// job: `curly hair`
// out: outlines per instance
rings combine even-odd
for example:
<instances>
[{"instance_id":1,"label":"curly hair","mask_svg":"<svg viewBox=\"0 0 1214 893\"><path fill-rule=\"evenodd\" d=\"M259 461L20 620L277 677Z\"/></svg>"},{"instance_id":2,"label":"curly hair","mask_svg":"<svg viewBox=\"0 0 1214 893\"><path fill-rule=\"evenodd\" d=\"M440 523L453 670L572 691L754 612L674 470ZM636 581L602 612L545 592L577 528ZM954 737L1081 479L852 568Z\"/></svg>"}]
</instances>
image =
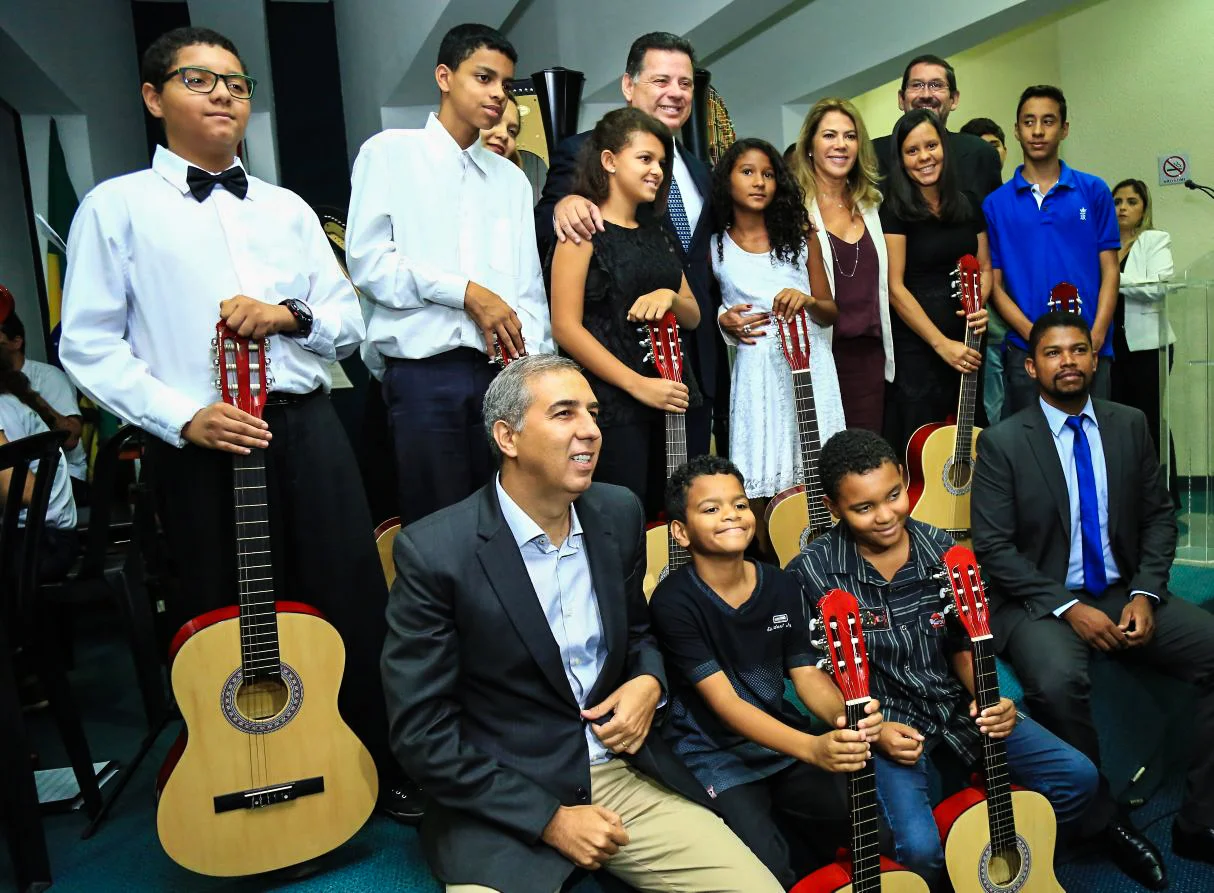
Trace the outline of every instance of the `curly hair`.
<instances>
[{"instance_id":1,"label":"curly hair","mask_svg":"<svg viewBox=\"0 0 1214 893\"><path fill-rule=\"evenodd\" d=\"M751 150L761 151L767 156L775 174L775 194L763 213L774 262L795 264L805 251L807 234L809 230L809 217L802 190L774 146L765 140L754 138L747 138L735 141L714 167L712 178L711 205L713 212L713 231L717 236L717 252L719 260L723 260L723 234L734 224L734 205L731 180L734 167L741 156Z\"/></svg>"},{"instance_id":2,"label":"curly hair","mask_svg":"<svg viewBox=\"0 0 1214 893\"><path fill-rule=\"evenodd\" d=\"M819 455L819 475L824 492L832 500L837 499L840 486L844 477L849 474L863 475L880 467L887 461L897 467L899 463L892 446L881 436L869 430L854 428L841 431L832 436L823 446Z\"/></svg>"},{"instance_id":3,"label":"curly hair","mask_svg":"<svg viewBox=\"0 0 1214 893\"><path fill-rule=\"evenodd\" d=\"M948 223L964 222L972 216L973 212L970 202L957 183L946 131L937 114L931 109L917 108L907 112L895 123L889 143L888 174L886 182L885 207L894 217L907 221L931 220L934 216L918 184L912 181L906 170L902 149L911 132L924 123L929 124L935 131L941 146L941 173L936 185L939 195L939 220Z\"/></svg>"},{"instance_id":4,"label":"curly hair","mask_svg":"<svg viewBox=\"0 0 1214 893\"><path fill-rule=\"evenodd\" d=\"M744 490L746 482L741 471L730 460L714 455L700 455L682 464L673 471L665 486L664 505L668 520L675 520L685 523L687 519L687 500L690 487L695 479L702 476L723 475L730 475L736 478Z\"/></svg>"},{"instance_id":5,"label":"curly hair","mask_svg":"<svg viewBox=\"0 0 1214 893\"><path fill-rule=\"evenodd\" d=\"M11 358L8 352L0 352L0 394L11 394L35 412L52 430L55 426L55 418L46 404L33 389L27 377L21 372L13 368Z\"/></svg>"},{"instance_id":6,"label":"curly hair","mask_svg":"<svg viewBox=\"0 0 1214 893\"><path fill-rule=\"evenodd\" d=\"M673 172L674 147L671 132L664 123L633 107L625 107L608 113L601 118L580 151L572 193L583 196L598 205L606 201L610 193L610 179L601 161L602 151L620 152L628 146L636 133L649 133L661 141L665 150L665 159L662 163L663 178L653 205L654 213L659 216L665 214L667 197Z\"/></svg>"}]
</instances>

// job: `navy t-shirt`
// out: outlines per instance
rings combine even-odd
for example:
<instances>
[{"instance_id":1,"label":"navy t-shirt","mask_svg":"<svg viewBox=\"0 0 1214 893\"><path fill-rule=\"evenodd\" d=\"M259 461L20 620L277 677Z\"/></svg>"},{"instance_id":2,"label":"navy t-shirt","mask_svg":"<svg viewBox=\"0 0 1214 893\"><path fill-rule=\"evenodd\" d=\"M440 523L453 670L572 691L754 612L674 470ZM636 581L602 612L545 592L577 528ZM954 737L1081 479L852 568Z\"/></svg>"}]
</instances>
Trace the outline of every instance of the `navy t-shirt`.
<instances>
[{"instance_id":1,"label":"navy t-shirt","mask_svg":"<svg viewBox=\"0 0 1214 893\"><path fill-rule=\"evenodd\" d=\"M735 610L700 579L690 564L666 578L654 592L650 604L653 627L666 660L671 690L667 716L661 732L712 797L736 785L763 779L794 763L794 759L736 734L723 723L695 689L696 683L723 671L739 696L755 707L796 728L808 729L808 720L784 699L785 679L790 669L814 664L799 582L794 576L775 567L756 563L756 586L749 600Z\"/></svg>"}]
</instances>

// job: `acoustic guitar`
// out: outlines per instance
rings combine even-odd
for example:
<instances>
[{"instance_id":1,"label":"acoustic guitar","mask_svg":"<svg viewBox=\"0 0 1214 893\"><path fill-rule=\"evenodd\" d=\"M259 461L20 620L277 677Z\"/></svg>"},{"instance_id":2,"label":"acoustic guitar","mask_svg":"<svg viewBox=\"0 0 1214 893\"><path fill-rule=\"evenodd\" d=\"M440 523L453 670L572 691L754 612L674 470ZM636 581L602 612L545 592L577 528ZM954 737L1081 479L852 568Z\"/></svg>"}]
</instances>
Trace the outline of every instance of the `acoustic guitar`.
<instances>
[{"instance_id":1,"label":"acoustic guitar","mask_svg":"<svg viewBox=\"0 0 1214 893\"><path fill-rule=\"evenodd\" d=\"M689 562L690 556L686 549L676 542L667 524L658 523L651 526L646 535L646 547L647 563L643 586L645 598L650 598L658 583L670 573ZM669 381L682 382L683 360L678 323L673 313L668 311L661 320L643 327L650 348L645 360L652 361L660 376ZM687 461L687 450L685 413L665 412L666 440L666 474L667 480L678 467Z\"/></svg>"},{"instance_id":2,"label":"acoustic guitar","mask_svg":"<svg viewBox=\"0 0 1214 893\"><path fill-rule=\"evenodd\" d=\"M172 685L186 728L162 769L157 808L158 836L168 856L185 868L209 876L244 876L292 866L333 850L354 835L370 816L378 795L377 773L369 752L341 719L337 703L345 662L344 644L335 629L310 605L275 600L264 451L258 450L232 458L239 590L237 605L202 614L182 627L171 644ZM261 418L269 388L267 341L242 339L219 323L215 342L223 401Z\"/></svg>"},{"instance_id":3,"label":"acoustic guitar","mask_svg":"<svg viewBox=\"0 0 1214 893\"><path fill-rule=\"evenodd\" d=\"M947 872L956 891L1016 891L1020 893L1061 893L1063 889L1054 875L1053 863L1057 824L1050 802L1040 793L1010 787L1005 740L983 736L983 775L986 789L970 786L937 805L933 813L943 840ZM979 711L998 704L1000 696L988 607L978 567L972 551L956 545L944 554L945 573L952 593L954 610L971 639L977 706Z\"/></svg>"},{"instance_id":4,"label":"acoustic guitar","mask_svg":"<svg viewBox=\"0 0 1214 893\"><path fill-rule=\"evenodd\" d=\"M518 357L512 357L503 348L498 337L494 335L494 352L489 361L503 369L516 359L520 359L528 355L524 343Z\"/></svg>"},{"instance_id":5,"label":"acoustic guitar","mask_svg":"<svg viewBox=\"0 0 1214 893\"><path fill-rule=\"evenodd\" d=\"M799 454L803 483L787 488L774 496L767 506L765 517L769 535L781 566L785 566L801 552L807 544L832 526L834 519L822 500L823 490L818 474L818 459L821 447L810 364L810 334L808 313L802 308L790 322L778 317L778 329L782 350L791 372L798 434Z\"/></svg>"},{"instance_id":6,"label":"acoustic guitar","mask_svg":"<svg viewBox=\"0 0 1214 893\"><path fill-rule=\"evenodd\" d=\"M977 437L981 430L974 427L980 367L962 375L955 424L934 423L922 426L914 433L908 445L906 461L910 480L908 494L912 506L911 517L945 530L956 542L968 545L970 541L970 497L973 479ZM974 256L966 255L959 259L953 278L955 292L966 315L982 310L980 265ZM966 348L981 352L981 339L967 324L964 339Z\"/></svg>"},{"instance_id":7,"label":"acoustic guitar","mask_svg":"<svg viewBox=\"0 0 1214 893\"><path fill-rule=\"evenodd\" d=\"M848 786L851 833L850 860L845 854L840 860L809 875L791 888L794 893L929 893L924 879L879 854L880 811L877 799L874 763L870 759L862 769L848 774ZM828 663L845 701L848 726L854 731L865 716L865 708L870 700L867 659L857 601L851 593L836 588L827 593L818 603L819 621L814 625L821 628Z\"/></svg>"}]
</instances>

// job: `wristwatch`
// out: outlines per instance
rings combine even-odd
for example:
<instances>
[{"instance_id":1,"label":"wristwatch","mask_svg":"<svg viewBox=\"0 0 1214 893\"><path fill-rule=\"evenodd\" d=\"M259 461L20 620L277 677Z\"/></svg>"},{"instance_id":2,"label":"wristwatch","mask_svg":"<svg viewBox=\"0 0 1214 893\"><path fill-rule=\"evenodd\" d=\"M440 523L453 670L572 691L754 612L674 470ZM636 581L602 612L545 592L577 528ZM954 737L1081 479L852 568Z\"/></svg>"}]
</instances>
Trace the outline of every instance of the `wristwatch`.
<instances>
[{"instance_id":1,"label":"wristwatch","mask_svg":"<svg viewBox=\"0 0 1214 893\"><path fill-rule=\"evenodd\" d=\"M288 299L280 302L280 306L286 307L294 318L297 326L295 331L282 333L290 337L305 338L310 334L313 324L313 314L305 302L295 299Z\"/></svg>"}]
</instances>

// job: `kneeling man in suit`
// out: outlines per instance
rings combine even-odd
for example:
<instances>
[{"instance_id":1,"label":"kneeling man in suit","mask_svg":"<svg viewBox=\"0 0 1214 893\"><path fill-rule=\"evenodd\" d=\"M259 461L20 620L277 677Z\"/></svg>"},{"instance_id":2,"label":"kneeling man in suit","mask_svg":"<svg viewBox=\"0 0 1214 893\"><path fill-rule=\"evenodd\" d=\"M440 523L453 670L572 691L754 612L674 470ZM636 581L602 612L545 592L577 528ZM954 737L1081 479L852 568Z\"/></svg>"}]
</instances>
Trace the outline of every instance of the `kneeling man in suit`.
<instances>
[{"instance_id":1,"label":"kneeling man in suit","mask_svg":"<svg viewBox=\"0 0 1214 893\"><path fill-rule=\"evenodd\" d=\"M650 630L642 586L645 564L643 511L638 499L624 488L591 482L600 444L595 396L575 364L561 357L537 355L514 361L494 380L484 399L484 425L502 465L496 479L474 495L406 527L394 543L397 578L391 593L383 668L394 754L434 800L420 829L426 859L447 891L493 890L510 893L556 892L576 868L601 869L637 890L779 891L781 886L711 809L705 791L650 726L667 689L662 660Z\"/></svg>"},{"instance_id":2,"label":"kneeling man in suit","mask_svg":"<svg viewBox=\"0 0 1214 893\"><path fill-rule=\"evenodd\" d=\"M1177 542L1177 523L1143 411L1089 396L1097 361L1087 323L1077 314L1054 311L1042 315L1032 327L1025 369L1037 384L1039 400L980 435L972 496L972 525L975 551L992 585L992 627L997 647L1020 675L1031 716L1100 765L1097 735L1091 715L1088 664L1093 647L1129 663L1150 666L1197 687L1191 707L1194 738L1201 743L1188 772L1185 800L1173 827L1173 851L1182 857L1214 861L1214 728L1214 616L1189 602L1169 597L1168 580ZM1152 890L1168 887L1164 864L1154 844L1118 812L1104 778L1088 815L1090 830L1103 832L1109 855L1123 871Z\"/></svg>"}]
</instances>

